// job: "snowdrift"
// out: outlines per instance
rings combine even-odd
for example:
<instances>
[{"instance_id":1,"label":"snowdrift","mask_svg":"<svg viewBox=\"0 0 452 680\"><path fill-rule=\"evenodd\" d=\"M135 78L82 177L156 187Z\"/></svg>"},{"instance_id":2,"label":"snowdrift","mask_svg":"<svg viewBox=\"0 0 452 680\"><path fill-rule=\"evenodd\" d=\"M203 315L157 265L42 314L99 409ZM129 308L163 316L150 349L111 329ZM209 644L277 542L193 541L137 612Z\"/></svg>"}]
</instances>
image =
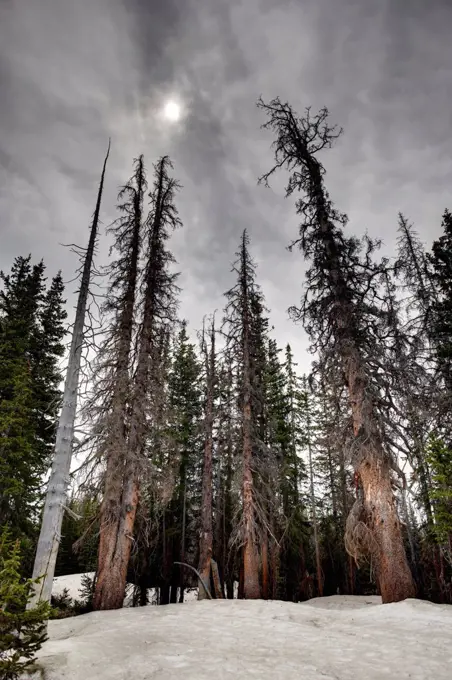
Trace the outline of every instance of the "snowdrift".
<instances>
[{"instance_id":1,"label":"snowdrift","mask_svg":"<svg viewBox=\"0 0 452 680\"><path fill-rule=\"evenodd\" d=\"M45 680L219 680L225 679L294 680L378 680L386 679L449 680L452 676L452 607L436 605L417 600L408 600L402 603L381 605L378 597L335 596L298 604L273 601L213 601L191 602L185 605L156 606L105 612L94 612L80 617L49 622L50 639L40 651L39 661Z\"/></svg>"}]
</instances>

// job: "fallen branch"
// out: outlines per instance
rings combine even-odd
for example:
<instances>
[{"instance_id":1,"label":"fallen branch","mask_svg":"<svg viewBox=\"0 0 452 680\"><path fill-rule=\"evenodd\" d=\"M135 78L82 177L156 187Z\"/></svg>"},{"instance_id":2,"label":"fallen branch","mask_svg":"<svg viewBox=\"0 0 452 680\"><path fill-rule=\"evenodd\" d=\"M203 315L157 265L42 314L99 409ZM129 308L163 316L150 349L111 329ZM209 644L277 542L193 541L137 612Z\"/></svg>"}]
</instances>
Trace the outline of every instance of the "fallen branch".
<instances>
[{"instance_id":1,"label":"fallen branch","mask_svg":"<svg viewBox=\"0 0 452 680\"><path fill-rule=\"evenodd\" d=\"M190 565L186 563L182 562L174 562L174 564L185 566L192 570L197 576L199 580L203 586L206 593L208 597L208 599L212 599L210 592L200 574L197 569Z\"/></svg>"}]
</instances>

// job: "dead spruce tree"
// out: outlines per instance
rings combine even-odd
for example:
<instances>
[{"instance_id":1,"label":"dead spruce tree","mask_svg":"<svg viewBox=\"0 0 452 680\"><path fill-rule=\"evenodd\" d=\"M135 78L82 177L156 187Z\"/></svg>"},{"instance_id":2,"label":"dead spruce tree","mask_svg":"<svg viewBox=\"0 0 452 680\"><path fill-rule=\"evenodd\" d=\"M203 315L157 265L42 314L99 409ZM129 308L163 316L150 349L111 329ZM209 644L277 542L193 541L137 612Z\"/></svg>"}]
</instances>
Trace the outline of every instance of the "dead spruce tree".
<instances>
[{"instance_id":1,"label":"dead spruce tree","mask_svg":"<svg viewBox=\"0 0 452 680\"><path fill-rule=\"evenodd\" d=\"M256 352L254 328L255 319L253 313L256 300L261 294L255 280L255 267L249 252L249 238L245 230L241 240L237 263L233 267L239 277L236 284L226 295L228 301L226 309L227 341L230 350L236 357L239 378L238 393L238 400L241 413L242 459L242 514L239 529L240 543L242 547L243 595L244 599L257 599L261 597L261 588L259 575L261 558L259 548L259 510L256 496L255 479L258 430L256 402L258 389L255 359Z\"/></svg>"},{"instance_id":2,"label":"dead spruce tree","mask_svg":"<svg viewBox=\"0 0 452 680\"><path fill-rule=\"evenodd\" d=\"M216 336L214 316L211 321L208 339L204 328L201 339L201 350L204 358L206 391L204 414L204 451L202 481L201 520L199 547L199 563L198 570L202 580L198 584L198 599L204 599L208 597L202 582L208 587L210 583L210 578L213 544L213 455L213 431L215 414L214 409L215 405L216 375L217 370L215 344Z\"/></svg>"},{"instance_id":3,"label":"dead spruce tree","mask_svg":"<svg viewBox=\"0 0 452 680\"><path fill-rule=\"evenodd\" d=\"M169 273L169 266L175 260L165 247L171 229L180 224L174 204L174 195L179 185L167 175L172 162L164 156L154 167L155 173L153 188L150 194L151 208L143 227L144 272L142 276L142 300L136 304L132 290L139 276L136 257L141 237L143 195L146 187L142 158L137 161L135 175L124 190L124 233L119 241L123 248L123 263L117 267L118 274L124 266L123 294L117 297L118 334L114 334L113 350L115 359L109 363L119 369L122 387L114 379L115 392L122 388L125 401L121 412L118 397L115 427L115 432L120 438L120 445L109 439L110 446L117 447L112 455L109 469L109 454L113 449L104 448L107 459L107 473L101 532L99 555L98 575L94 600L95 609L112 609L122 607L139 498L140 486L149 471L149 462L146 455L146 445L153 414L152 403L153 386L160 368L162 334L167 332L168 325L175 321L175 274ZM141 318L137 321L138 309L141 309ZM119 361L120 346L124 350Z\"/></svg>"},{"instance_id":4,"label":"dead spruce tree","mask_svg":"<svg viewBox=\"0 0 452 680\"><path fill-rule=\"evenodd\" d=\"M90 281L92 272L94 254L97 240L100 211L105 177L106 166L110 150L110 141L104 161L88 245L84 258L81 279L64 388L62 408L58 423L54 456L47 491L33 570L33 580L42 577L35 587L33 595L28 604L28 608L34 608L40 600L50 602L54 574L60 539L64 512L67 500L67 491L71 464L82 354L84 339L85 318L87 311Z\"/></svg>"},{"instance_id":5,"label":"dead spruce tree","mask_svg":"<svg viewBox=\"0 0 452 680\"><path fill-rule=\"evenodd\" d=\"M324 185L325 170L318 157L318 153L331 146L340 133L328 125L326 108L313 117L308 109L303 117L297 117L290 105L276 99L267 104L260 100L258 105L269 117L264 126L275 134L275 165L260 180L266 183L274 172L285 166L290 174L285 196L300 192L303 196L297 200L297 212L302 218L299 238L292 243L300 247L310 266L306 274L306 291L301 308L292 310L296 318L301 318L321 359L321 371L329 380L337 378L337 358L347 387L353 422L352 459L363 490L351 511L347 524L346 541L355 553L366 552L372 556L383 601L388 603L414 596L415 589L405 552L401 528L391 484L392 455L383 438L376 405L379 389L369 358L376 349L385 321L378 296L378 282L383 269L372 261L372 252L377 244L366 238L364 243L353 237L345 237L343 231L347 218L335 209ZM334 375L327 375L333 363Z\"/></svg>"},{"instance_id":6,"label":"dead spruce tree","mask_svg":"<svg viewBox=\"0 0 452 680\"><path fill-rule=\"evenodd\" d=\"M143 159L141 155L135 162L134 174L118 194L120 217L109 230L115 239L113 248L119 255L110 267L110 283L104 310L106 314L113 314L100 354L99 369L96 382L96 393L101 393L100 420L99 424L104 438L98 452L106 462L103 497L101 509L97 575L93 604L95 609L109 609L122 607L128 562L128 556L123 544L130 539L124 536L122 498L124 490L124 469L127 456L127 433L131 383L130 378L131 369L140 253L144 223L143 218L143 203L147 185Z\"/></svg>"},{"instance_id":7,"label":"dead spruce tree","mask_svg":"<svg viewBox=\"0 0 452 680\"><path fill-rule=\"evenodd\" d=\"M139 499L140 483L146 464L146 447L149 428L148 422L154 417L153 406L149 401L154 383L158 376L160 365L160 348L162 335L167 333L168 327L175 323L177 306L176 299L178 289L175 282L178 274L171 273L170 267L174 262L174 258L167 248L166 243L173 229L182 226L174 200L180 184L168 174L173 165L166 155L154 167L154 184L150 194L151 208L148 220L147 251L145 255L145 264L141 323L137 338L137 359L131 393L127 456L124 471L124 489L122 501L123 525L121 535L117 538L123 541L124 561L128 562L132 546L134 525Z\"/></svg>"}]
</instances>

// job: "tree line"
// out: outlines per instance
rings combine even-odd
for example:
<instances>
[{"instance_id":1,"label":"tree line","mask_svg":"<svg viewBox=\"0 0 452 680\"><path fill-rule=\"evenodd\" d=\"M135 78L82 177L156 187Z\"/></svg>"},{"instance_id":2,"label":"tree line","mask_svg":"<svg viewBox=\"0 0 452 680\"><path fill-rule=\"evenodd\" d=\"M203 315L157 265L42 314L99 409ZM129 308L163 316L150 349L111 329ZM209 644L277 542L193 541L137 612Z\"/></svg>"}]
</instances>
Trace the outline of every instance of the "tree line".
<instances>
[{"instance_id":1,"label":"tree line","mask_svg":"<svg viewBox=\"0 0 452 680\"><path fill-rule=\"evenodd\" d=\"M198 337L189 337L188 323L178 317L178 278L170 245L171 233L183 226L176 206L180 187L168 156L158 159L148 174L143 155L134 161L131 177L118 193L118 219L108 228L113 242L110 263L103 274L107 289L100 306L100 325L77 418L83 431L82 441L74 440L75 395L67 374L62 416L56 424L61 402L59 360L64 352L64 292L60 274L45 288L43 263L32 265L31 258L17 258L9 275L4 275L0 304L0 519L22 542L28 557L24 569L30 572L33 552L38 545L33 576L55 573L95 571L92 605L95 609L121 608L127 582L134 584L134 605L147 605L149 589L155 587L160 604L182 601L187 588L198 585L198 597L276 598L298 602L317 595L381 593L384 603L416 596L452 603L452 453L450 396L452 384L452 214L444 211L441 236L427 252L409 221L399 214L397 254L391 259L379 256L379 241L349 235L346 215L338 211L328 193L322 156L342 132L329 124L328 111L296 113L290 105L278 99L257 102L273 141L274 160L260 181L267 186L275 173L287 173L286 197L294 199L300 227L289 248L300 251L309 266L300 284L301 298L288 311L307 331L314 359L309 375L300 375L291 347L277 347L247 231L240 238L222 313L208 310ZM76 491L68 498L64 472L76 445L85 457ZM106 164L105 160L87 255L94 250ZM44 496L42 482L56 448L39 540L38 531ZM87 294L92 266L91 259L79 292ZM73 342L73 360L80 351L80 338Z\"/></svg>"}]
</instances>

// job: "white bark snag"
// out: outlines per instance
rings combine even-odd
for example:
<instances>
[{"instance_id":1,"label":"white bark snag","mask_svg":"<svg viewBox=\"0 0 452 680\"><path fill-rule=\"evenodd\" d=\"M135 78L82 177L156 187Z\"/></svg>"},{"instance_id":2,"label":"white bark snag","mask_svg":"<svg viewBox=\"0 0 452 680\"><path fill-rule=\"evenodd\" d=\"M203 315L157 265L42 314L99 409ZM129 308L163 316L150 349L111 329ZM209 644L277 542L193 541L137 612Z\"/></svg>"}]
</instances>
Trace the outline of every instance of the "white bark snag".
<instances>
[{"instance_id":1,"label":"white bark snag","mask_svg":"<svg viewBox=\"0 0 452 680\"><path fill-rule=\"evenodd\" d=\"M198 569L204 582L210 587L210 579L213 543L212 501L213 483L213 471L212 467L213 445L214 404L215 392L216 365L215 342L215 317L212 318L210 333L210 352L207 346L203 327L202 346L205 361L207 389L204 426L205 433L204 442L204 453L202 481L201 530L199 544L199 565ZM208 595L198 582L198 600L205 599Z\"/></svg>"},{"instance_id":2,"label":"white bark snag","mask_svg":"<svg viewBox=\"0 0 452 680\"><path fill-rule=\"evenodd\" d=\"M40 601L50 602L56 562L61 534L61 529L68 490L77 402L82 349L84 340L84 326L94 250L97 237L99 217L106 166L110 150L110 140L104 162L90 236L83 269L65 381L62 408L58 424L52 469L47 491L33 571L33 578L43 577L35 588L28 604L29 609L34 607Z\"/></svg>"}]
</instances>

